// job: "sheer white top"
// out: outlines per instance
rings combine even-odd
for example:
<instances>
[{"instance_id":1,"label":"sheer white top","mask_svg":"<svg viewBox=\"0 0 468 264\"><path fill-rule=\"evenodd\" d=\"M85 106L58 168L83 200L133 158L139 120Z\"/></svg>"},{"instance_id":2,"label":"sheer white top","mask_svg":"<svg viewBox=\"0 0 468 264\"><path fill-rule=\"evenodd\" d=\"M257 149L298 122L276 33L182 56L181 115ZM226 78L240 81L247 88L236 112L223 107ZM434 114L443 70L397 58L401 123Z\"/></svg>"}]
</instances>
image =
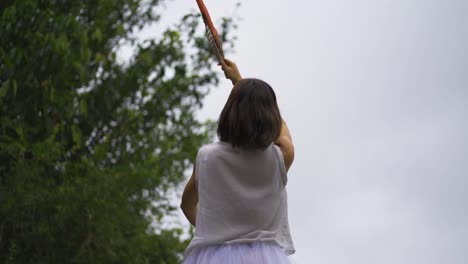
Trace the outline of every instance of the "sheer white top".
<instances>
[{"instance_id":1,"label":"sheer white top","mask_svg":"<svg viewBox=\"0 0 468 264\"><path fill-rule=\"evenodd\" d=\"M258 241L272 241L278 244L287 255L292 255L295 251L289 228L286 184L287 184L287 173L282 153L278 146L272 144L265 150L245 150L232 147L230 143L219 141L202 147L198 152L196 160L196 184L198 189L199 201L197 213L195 232L194 236L184 253L185 258L195 248L212 245Z\"/></svg>"}]
</instances>

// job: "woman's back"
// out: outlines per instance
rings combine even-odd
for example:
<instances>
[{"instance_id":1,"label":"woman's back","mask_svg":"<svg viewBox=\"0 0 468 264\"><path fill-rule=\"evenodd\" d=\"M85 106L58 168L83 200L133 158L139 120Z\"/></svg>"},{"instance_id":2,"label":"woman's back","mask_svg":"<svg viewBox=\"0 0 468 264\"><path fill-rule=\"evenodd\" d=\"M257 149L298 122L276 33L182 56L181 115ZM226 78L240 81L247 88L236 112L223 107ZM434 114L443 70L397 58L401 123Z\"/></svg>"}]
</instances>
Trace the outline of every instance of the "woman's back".
<instances>
[{"instance_id":1,"label":"woman's back","mask_svg":"<svg viewBox=\"0 0 468 264\"><path fill-rule=\"evenodd\" d=\"M286 186L287 180L287 170L294 160L294 148L289 130L281 116L274 90L267 82L254 78L242 78L235 64L225 58L221 63L225 75L234 85L218 120L217 134L220 141L203 147L199 150L193 172L184 190L182 197L181 207L191 224L195 226L195 234L184 254L184 264L211 264L215 263L238 264L289 264L288 256L295 252L289 229Z\"/></svg>"},{"instance_id":2,"label":"woman's back","mask_svg":"<svg viewBox=\"0 0 468 264\"><path fill-rule=\"evenodd\" d=\"M195 235L190 244L187 248L184 255L188 255L194 249L209 245L259 241L270 241L279 245L288 256L295 252L289 229L287 207L287 194L285 186L287 182L287 174L282 154L278 146L272 144L263 151L259 149L255 150L247 150L239 148L234 148L227 142L220 141L200 148L196 161L196 181L199 197Z\"/></svg>"}]
</instances>

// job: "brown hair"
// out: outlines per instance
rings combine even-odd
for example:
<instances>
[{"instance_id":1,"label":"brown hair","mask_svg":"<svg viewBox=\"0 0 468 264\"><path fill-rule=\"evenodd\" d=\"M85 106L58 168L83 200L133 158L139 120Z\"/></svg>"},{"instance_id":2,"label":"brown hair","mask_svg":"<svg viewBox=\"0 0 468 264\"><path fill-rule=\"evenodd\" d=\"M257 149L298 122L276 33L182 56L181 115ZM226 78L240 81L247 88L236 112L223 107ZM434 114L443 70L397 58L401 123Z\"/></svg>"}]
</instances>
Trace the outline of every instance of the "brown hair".
<instances>
[{"instance_id":1,"label":"brown hair","mask_svg":"<svg viewBox=\"0 0 468 264\"><path fill-rule=\"evenodd\" d=\"M219 118L217 132L218 136L221 141L228 142L234 147L238 147L250 149L260 148L263 150L279 137L282 124L282 118L277 103L276 96L270 85L261 80L253 78L241 79L233 88Z\"/></svg>"}]
</instances>

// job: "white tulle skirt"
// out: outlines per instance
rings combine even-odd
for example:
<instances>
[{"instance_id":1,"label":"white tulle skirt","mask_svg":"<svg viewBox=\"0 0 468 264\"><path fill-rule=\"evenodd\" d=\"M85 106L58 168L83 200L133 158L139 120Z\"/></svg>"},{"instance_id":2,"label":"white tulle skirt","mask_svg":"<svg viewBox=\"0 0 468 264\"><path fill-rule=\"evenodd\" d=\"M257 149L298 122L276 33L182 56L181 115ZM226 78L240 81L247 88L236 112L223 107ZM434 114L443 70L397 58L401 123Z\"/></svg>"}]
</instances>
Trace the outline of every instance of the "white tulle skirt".
<instances>
[{"instance_id":1,"label":"white tulle skirt","mask_svg":"<svg viewBox=\"0 0 468 264\"><path fill-rule=\"evenodd\" d=\"M183 264L217 264L221 263L226 264L291 264L291 263L287 256L277 244L275 243L263 241L257 241L253 242L237 243L216 245L195 249L184 259Z\"/></svg>"}]
</instances>

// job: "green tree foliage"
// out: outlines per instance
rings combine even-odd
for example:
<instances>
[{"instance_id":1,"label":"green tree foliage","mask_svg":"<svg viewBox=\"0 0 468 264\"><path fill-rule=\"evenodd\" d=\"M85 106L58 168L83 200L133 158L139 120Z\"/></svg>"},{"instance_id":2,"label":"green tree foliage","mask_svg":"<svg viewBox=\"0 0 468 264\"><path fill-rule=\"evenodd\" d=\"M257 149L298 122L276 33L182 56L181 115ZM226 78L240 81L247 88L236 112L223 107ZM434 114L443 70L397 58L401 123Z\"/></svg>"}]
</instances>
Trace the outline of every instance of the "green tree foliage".
<instances>
[{"instance_id":1,"label":"green tree foliage","mask_svg":"<svg viewBox=\"0 0 468 264\"><path fill-rule=\"evenodd\" d=\"M178 263L188 241L180 240L181 230L176 228L158 231L151 227L147 213L159 220L165 215L177 209L168 202L167 191L181 183L192 164L198 148L212 138L212 123L196 121L194 114L202 105L202 100L209 90L218 83L214 59L209 50L199 15L191 14L184 16L178 24L170 27L155 39L142 42L136 41L133 33L149 23L158 23L161 11L160 0L1 0L0 8L0 263ZM120 46L133 44L135 55L126 63L119 62L115 55ZM229 19L224 19L221 28L223 42L233 25Z\"/></svg>"}]
</instances>

